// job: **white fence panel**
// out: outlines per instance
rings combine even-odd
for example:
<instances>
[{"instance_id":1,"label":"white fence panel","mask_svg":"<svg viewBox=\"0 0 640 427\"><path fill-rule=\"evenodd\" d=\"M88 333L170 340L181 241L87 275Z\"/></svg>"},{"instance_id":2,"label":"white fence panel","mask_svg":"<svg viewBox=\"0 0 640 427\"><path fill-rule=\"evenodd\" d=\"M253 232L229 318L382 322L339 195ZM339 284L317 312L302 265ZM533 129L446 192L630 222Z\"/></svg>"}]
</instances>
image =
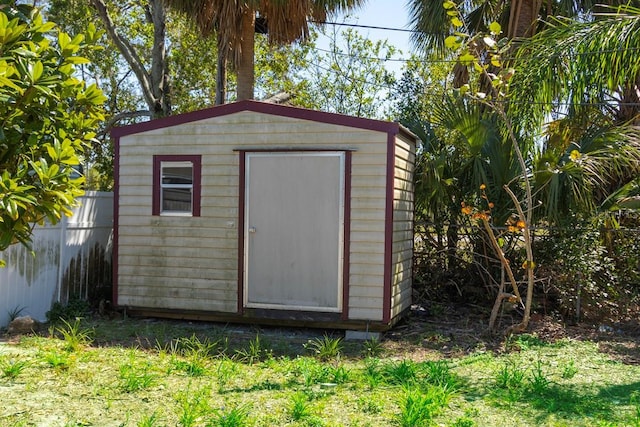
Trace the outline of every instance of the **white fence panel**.
<instances>
[{"instance_id":1,"label":"white fence panel","mask_svg":"<svg viewBox=\"0 0 640 427\"><path fill-rule=\"evenodd\" d=\"M20 245L13 245L0 254L7 264L6 268L0 268L0 327L4 327L9 323L12 312L20 310L20 315L29 315L39 321L45 321L47 312L55 301L65 302L71 297L95 300L111 297L108 293L111 285L111 258L113 219L113 192L87 192L81 199L81 206L75 209L72 217L64 219L55 226L36 227L33 236L33 248L35 256Z\"/></svg>"}]
</instances>

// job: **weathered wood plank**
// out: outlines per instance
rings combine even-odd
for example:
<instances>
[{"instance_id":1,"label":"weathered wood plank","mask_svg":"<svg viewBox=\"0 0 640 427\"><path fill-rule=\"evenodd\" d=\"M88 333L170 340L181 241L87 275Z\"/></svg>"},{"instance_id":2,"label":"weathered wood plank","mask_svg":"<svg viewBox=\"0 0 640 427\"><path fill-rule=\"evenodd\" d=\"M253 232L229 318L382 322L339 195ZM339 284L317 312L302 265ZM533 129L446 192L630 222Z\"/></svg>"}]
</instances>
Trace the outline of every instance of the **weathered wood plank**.
<instances>
[{"instance_id":1,"label":"weathered wood plank","mask_svg":"<svg viewBox=\"0 0 640 427\"><path fill-rule=\"evenodd\" d=\"M123 273L122 279L124 284L132 285L131 289L123 290L118 287L118 294L132 295L169 296L179 292L185 292L188 290L214 292L210 294L205 293L202 295L210 295L215 299L215 291L220 291L220 299L235 299L237 295L237 281L233 280L216 278L180 277L132 276Z\"/></svg>"},{"instance_id":2,"label":"weathered wood plank","mask_svg":"<svg viewBox=\"0 0 640 427\"><path fill-rule=\"evenodd\" d=\"M399 230L393 232L393 238L394 242L399 242L404 241L411 242L411 241L413 237L413 231L411 230Z\"/></svg>"},{"instance_id":3,"label":"weathered wood plank","mask_svg":"<svg viewBox=\"0 0 640 427\"><path fill-rule=\"evenodd\" d=\"M350 274L355 275L376 275L382 277L384 273L384 264L364 264L366 265L358 264L352 264L350 270Z\"/></svg>"},{"instance_id":4,"label":"weathered wood plank","mask_svg":"<svg viewBox=\"0 0 640 427\"><path fill-rule=\"evenodd\" d=\"M139 296L133 296L123 295L119 297L119 303L121 306L144 307L150 307L158 309L193 310L212 311L227 312L232 313L237 311L237 302L232 301L209 299L204 299L195 297L190 299L157 297Z\"/></svg>"},{"instance_id":5,"label":"weathered wood plank","mask_svg":"<svg viewBox=\"0 0 640 427\"><path fill-rule=\"evenodd\" d=\"M195 269L224 270L228 271L237 270L238 262L236 258L187 257L166 257L160 260L157 256L141 255L128 255L119 257L119 268L150 267L155 267L162 264L163 268L174 269L179 269L183 268L190 269ZM215 255L220 256L228 256L228 253L220 251Z\"/></svg>"},{"instance_id":6,"label":"weathered wood plank","mask_svg":"<svg viewBox=\"0 0 640 427\"><path fill-rule=\"evenodd\" d=\"M243 124L241 128L231 124L227 129L234 132L225 132L222 126L211 127L201 126L202 130L197 133L186 129L180 133L175 129L173 134L162 135L162 139L167 142L162 146L171 150L175 153L184 153L193 152L197 148L215 146L219 153L230 153L239 148L253 148L269 146L273 148L293 147L306 148L353 149L357 150L359 146L371 145L376 147L372 149L381 154L386 153L386 147L380 143L382 133L374 132L369 133L348 131L340 132L335 128L325 131L298 125L290 126L280 129L274 126L265 126L261 124ZM145 135L139 134L136 147L146 146L150 147L157 143L158 135ZM134 148L131 144L125 142L122 146L126 149ZM187 147L184 142L187 138L189 142Z\"/></svg>"},{"instance_id":7,"label":"weathered wood plank","mask_svg":"<svg viewBox=\"0 0 640 427\"><path fill-rule=\"evenodd\" d=\"M352 241L350 245L350 251L352 255L358 253L366 255L371 255L376 256L374 255L384 254L384 247L378 243L366 242L354 242Z\"/></svg>"},{"instance_id":8,"label":"weathered wood plank","mask_svg":"<svg viewBox=\"0 0 640 427\"><path fill-rule=\"evenodd\" d=\"M351 205L353 210L368 209L380 209L384 214L385 202L385 198L368 198L370 197L364 198L354 196L351 201Z\"/></svg>"},{"instance_id":9,"label":"weathered wood plank","mask_svg":"<svg viewBox=\"0 0 640 427\"><path fill-rule=\"evenodd\" d=\"M350 319L359 320L367 320L378 321L382 320L382 308L364 308L354 306L349 308L349 315ZM378 301L378 305L381 307L381 301Z\"/></svg>"},{"instance_id":10,"label":"weathered wood plank","mask_svg":"<svg viewBox=\"0 0 640 427\"><path fill-rule=\"evenodd\" d=\"M382 253L378 254L357 252L352 252L350 255L350 260L352 264L369 265L382 265L384 262L384 257Z\"/></svg>"},{"instance_id":11,"label":"weathered wood plank","mask_svg":"<svg viewBox=\"0 0 640 427\"><path fill-rule=\"evenodd\" d=\"M351 232L359 231L363 231L367 232L373 230L377 230L384 229L384 222L379 219L373 220L366 218L356 218L356 221L352 217Z\"/></svg>"},{"instance_id":12,"label":"weathered wood plank","mask_svg":"<svg viewBox=\"0 0 640 427\"><path fill-rule=\"evenodd\" d=\"M352 228L358 221L383 221L380 223L384 225L385 211L381 209L365 209L362 208L358 209L352 209L351 216L351 224Z\"/></svg>"},{"instance_id":13,"label":"weathered wood plank","mask_svg":"<svg viewBox=\"0 0 640 427\"><path fill-rule=\"evenodd\" d=\"M372 231L351 231L351 242L363 242L382 243L384 242L385 236L384 230L376 230Z\"/></svg>"},{"instance_id":14,"label":"weathered wood plank","mask_svg":"<svg viewBox=\"0 0 640 427\"><path fill-rule=\"evenodd\" d=\"M386 188L386 178L385 174L381 172L371 175L366 175L361 171L356 171L356 173L352 173L351 182L352 188L371 187L380 188L382 189Z\"/></svg>"},{"instance_id":15,"label":"weathered wood plank","mask_svg":"<svg viewBox=\"0 0 640 427\"><path fill-rule=\"evenodd\" d=\"M146 256L163 257L176 256L176 248L179 248L180 257L209 257L213 258L221 251L237 253L237 247L232 242L225 240L218 243L212 244L206 247L175 247L162 245L157 243L158 247L152 246L148 244L141 244L141 240L120 245L119 255L136 256ZM222 255L220 258L224 258Z\"/></svg>"},{"instance_id":16,"label":"weathered wood plank","mask_svg":"<svg viewBox=\"0 0 640 427\"><path fill-rule=\"evenodd\" d=\"M355 298L364 297L371 297L381 299L383 296L383 292L381 286L352 286L350 289L350 300Z\"/></svg>"},{"instance_id":17,"label":"weathered wood plank","mask_svg":"<svg viewBox=\"0 0 640 427\"><path fill-rule=\"evenodd\" d=\"M121 269L118 265L118 271L122 278L129 276L145 277L150 281L158 284L165 283L165 286L178 287L183 283L188 286L194 288L202 287L202 289L208 288L217 282L226 281L236 283L237 279L237 270L229 269L231 270L195 268L189 269L183 268L165 267L160 263L152 267L123 265Z\"/></svg>"}]
</instances>

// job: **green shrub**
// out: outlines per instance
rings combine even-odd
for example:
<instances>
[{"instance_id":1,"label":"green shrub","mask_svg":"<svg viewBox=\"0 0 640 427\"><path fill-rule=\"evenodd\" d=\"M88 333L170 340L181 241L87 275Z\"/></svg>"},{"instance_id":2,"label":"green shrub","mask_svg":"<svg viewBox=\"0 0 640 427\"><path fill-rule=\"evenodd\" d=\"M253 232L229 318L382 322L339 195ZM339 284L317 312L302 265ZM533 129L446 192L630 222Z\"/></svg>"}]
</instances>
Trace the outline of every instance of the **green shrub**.
<instances>
[{"instance_id":1,"label":"green shrub","mask_svg":"<svg viewBox=\"0 0 640 427\"><path fill-rule=\"evenodd\" d=\"M59 302L53 303L52 307L46 314L47 320L52 323L57 323L61 321L69 321L78 318L85 317L90 311L90 304L85 300L77 298L70 298L66 304Z\"/></svg>"},{"instance_id":2,"label":"green shrub","mask_svg":"<svg viewBox=\"0 0 640 427\"><path fill-rule=\"evenodd\" d=\"M585 320L597 320L614 315L625 294L619 286L614 262L610 257L603 243L600 232L596 226L578 226L554 230L536 244L534 257L540 267L536 273L539 278L546 277L548 285L545 289L546 295L554 307L565 317L576 321Z\"/></svg>"}]
</instances>

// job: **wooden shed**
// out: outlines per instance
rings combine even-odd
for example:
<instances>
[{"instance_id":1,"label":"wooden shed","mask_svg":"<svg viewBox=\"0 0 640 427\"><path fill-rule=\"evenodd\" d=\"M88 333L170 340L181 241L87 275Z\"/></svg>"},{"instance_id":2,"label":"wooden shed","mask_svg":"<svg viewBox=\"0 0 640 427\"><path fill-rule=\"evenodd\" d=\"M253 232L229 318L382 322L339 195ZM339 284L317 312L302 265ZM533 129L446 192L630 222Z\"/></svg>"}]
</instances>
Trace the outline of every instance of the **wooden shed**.
<instances>
[{"instance_id":1,"label":"wooden shed","mask_svg":"<svg viewBox=\"0 0 640 427\"><path fill-rule=\"evenodd\" d=\"M379 330L392 326L410 306L412 290L413 220L413 178L416 138L399 124L253 101L240 102L114 129L111 133L115 140L114 304L137 314L176 318Z\"/></svg>"}]
</instances>

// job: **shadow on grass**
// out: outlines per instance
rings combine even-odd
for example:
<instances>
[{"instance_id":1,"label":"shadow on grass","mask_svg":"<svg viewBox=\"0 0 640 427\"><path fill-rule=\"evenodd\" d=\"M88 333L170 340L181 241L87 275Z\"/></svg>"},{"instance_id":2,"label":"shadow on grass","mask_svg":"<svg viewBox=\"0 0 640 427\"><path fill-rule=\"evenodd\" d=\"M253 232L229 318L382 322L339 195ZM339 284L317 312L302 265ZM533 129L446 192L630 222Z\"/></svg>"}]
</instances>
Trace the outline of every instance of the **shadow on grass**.
<instances>
[{"instance_id":1,"label":"shadow on grass","mask_svg":"<svg viewBox=\"0 0 640 427\"><path fill-rule=\"evenodd\" d=\"M640 393L640 380L634 383L626 384L619 384L601 388L598 396L602 398L620 402L624 402L627 404L634 403L630 401L631 396L635 393L637 394Z\"/></svg>"},{"instance_id":2,"label":"shadow on grass","mask_svg":"<svg viewBox=\"0 0 640 427\"><path fill-rule=\"evenodd\" d=\"M249 343L259 335L263 350L269 350L274 357L293 357L310 354L303 345L311 339L325 335L334 336L334 331L326 331L318 329L311 330L300 328L283 328L263 326L243 325L161 319L140 319L132 318L116 320L88 319L82 323L94 329L94 345L106 347L114 346L118 347L148 349L157 349L166 348L178 340L194 336L201 341L217 342L224 346L224 353L230 356L239 351L247 349ZM344 343L341 354L345 357L359 356L362 350L362 343Z\"/></svg>"},{"instance_id":3,"label":"shadow on grass","mask_svg":"<svg viewBox=\"0 0 640 427\"><path fill-rule=\"evenodd\" d=\"M635 404L630 399L634 392L638 393L640 389L640 382L631 382L633 383L599 387L596 392L585 391L583 387L576 385L566 385L550 384L546 387L535 392L526 388L515 390L500 389L488 391L495 405L502 408L514 406L528 405L531 409L531 416L538 425L544 425L551 419L560 419L580 425L587 421L604 422L623 422L628 421L632 415L630 411L626 416L619 407ZM483 398L476 393L474 399Z\"/></svg>"},{"instance_id":4,"label":"shadow on grass","mask_svg":"<svg viewBox=\"0 0 640 427\"><path fill-rule=\"evenodd\" d=\"M221 388L217 393L223 395L223 394L244 393L257 392L267 390L283 390L289 388L288 385L279 382L275 382L268 380L266 380L255 384L249 387L243 387Z\"/></svg>"},{"instance_id":5,"label":"shadow on grass","mask_svg":"<svg viewBox=\"0 0 640 427\"><path fill-rule=\"evenodd\" d=\"M588 418L602 420L611 420L615 414L614 410L615 404L609 399L604 399L597 394L593 394L581 392L577 386L562 386L551 384L546 390L536 393L525 395L524 400L530 404L534 409L542 412L537 416L537 420L541 422L553 415L567 420Z\"/></svg>"}]
</instances>

